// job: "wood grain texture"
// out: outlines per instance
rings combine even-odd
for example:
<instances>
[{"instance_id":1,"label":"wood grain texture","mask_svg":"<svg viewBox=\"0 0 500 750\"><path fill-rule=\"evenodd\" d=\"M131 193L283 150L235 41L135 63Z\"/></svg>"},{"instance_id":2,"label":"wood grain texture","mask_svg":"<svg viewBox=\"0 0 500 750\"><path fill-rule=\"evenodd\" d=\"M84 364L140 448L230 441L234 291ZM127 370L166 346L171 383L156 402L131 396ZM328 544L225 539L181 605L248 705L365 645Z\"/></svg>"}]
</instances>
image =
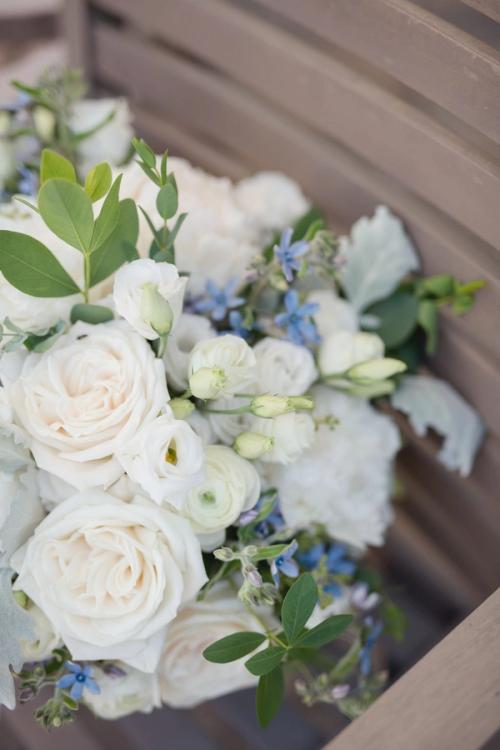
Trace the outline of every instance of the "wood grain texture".
<instances>
[{"instance_id":1,"label":"wood grain texture","mask_svg":"<svg viewBox=\"0 0 500 750\"><path fill-rule=\"evenodd\" d=\"M396 683L365 713L329 744L325 750L365 750L369 748L380 748L384 750L450 750L478 750L493 736L500 726L500 589L492 596Z\"/></svg>"},{"instance_id":2,"label":"wood grain texture","mask_svg":"<svg viewBox=\"0 0 500 750\"><path fill-rule=\"evenodd\" d=\"M500 22L500 0L462 0L463 2L489 17L495 21Z\"/></svg>"}]
</instances>

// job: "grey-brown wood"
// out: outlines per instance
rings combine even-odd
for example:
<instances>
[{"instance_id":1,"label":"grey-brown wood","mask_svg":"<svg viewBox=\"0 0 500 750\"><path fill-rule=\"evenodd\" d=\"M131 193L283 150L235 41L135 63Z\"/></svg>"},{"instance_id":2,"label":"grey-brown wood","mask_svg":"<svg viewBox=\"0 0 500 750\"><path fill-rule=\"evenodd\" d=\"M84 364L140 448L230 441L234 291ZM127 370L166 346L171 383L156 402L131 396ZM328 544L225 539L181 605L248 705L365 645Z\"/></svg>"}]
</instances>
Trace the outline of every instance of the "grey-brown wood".
<instances>
[{"instance_id":1,"label":"grey-brown wood","mask_svg":"<svg viewBox=\"0 0 500 750\"><path fill-rule=\"evenodd\" d=\"M396 683L365 713L329 744L325 750L365 750L369 748L388 750L456 750L479 750L500 727L500 589L494 594Z\"/></svg>"},{"instance_id":2,"label":"grey-brown wood","mask_svg":"<svg viewBox=\"0 0 500 750\"><path fill-rule=\"evenodd\" d=\"M500 22L500 0L461 0L471 7L488 16L495 21Z\"/></svg>"}]
</instances>

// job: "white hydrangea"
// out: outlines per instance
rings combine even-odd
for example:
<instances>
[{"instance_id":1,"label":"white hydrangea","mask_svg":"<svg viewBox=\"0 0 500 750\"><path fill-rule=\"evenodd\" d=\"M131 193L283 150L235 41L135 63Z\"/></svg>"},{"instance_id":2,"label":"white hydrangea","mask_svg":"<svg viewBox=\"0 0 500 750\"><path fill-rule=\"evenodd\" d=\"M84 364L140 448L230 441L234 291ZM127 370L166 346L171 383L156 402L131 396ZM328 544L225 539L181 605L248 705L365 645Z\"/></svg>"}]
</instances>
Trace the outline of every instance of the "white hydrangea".
<instances>
[{"instance_id":1,"label":"white hydrangea","mask_svg":"<svg viewBox=\"0 0 500 750\"><path fill-rule=\"evenodd\" d=\"M242 180L235 186L235 197L239 206L258 228L267 232L279 231L293 224L309 209L310 205L298 184L287 176L279 172L263 171Z\"/></svg>"},{"instance_id":2,"label":"white hydrangea","mask_svg":"<svg viewBox=\"0 0 500 750\"><path fill-rule=\"evenodd\" d=\"M96 127L113 114L112 118L104 126L99 128L90 136L80 141L78 148L78 153L84 174L93 166L101 162L107 162L115 166L122 164L127 158L134 133L131 122L131 113L126 99L103 98L101 99L87 99L79 101L74 104L69 124L76 133L83 133Z\"/></svg>"}]
</instances>

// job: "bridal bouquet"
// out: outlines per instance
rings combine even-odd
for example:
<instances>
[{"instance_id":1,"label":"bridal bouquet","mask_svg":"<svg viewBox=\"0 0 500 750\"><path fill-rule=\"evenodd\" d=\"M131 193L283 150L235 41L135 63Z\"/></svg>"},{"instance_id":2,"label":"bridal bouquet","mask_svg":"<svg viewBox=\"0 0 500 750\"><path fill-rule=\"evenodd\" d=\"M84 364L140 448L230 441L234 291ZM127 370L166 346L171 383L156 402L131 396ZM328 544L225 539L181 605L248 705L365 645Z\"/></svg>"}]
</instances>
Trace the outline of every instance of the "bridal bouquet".
<instances>
[{"instance_id":1,"label":"bridal bouquet","mask_svg":"<svg viewBox=\"0 0 500 750\"><path fill-rule=\"evenodd\" d=\"M203 173L182 159L155 154L143 140L133 139L134 161L118 167L130 148L130 126L120 101L102 118L102 107L81 138L74 110L93 112L92 101L70 102L70 116L44 86L27 90L29 114L45 124L45 138L29 128L31 197L6 200L0 211L0 586L0 701L13 709L16 681L21 702L43 692L48 699L34 714L45 727L56 727L73 719L81 703L106 719L161 706L186 707L247 686L257 685L257 714L265 727L283 699L285 676L307 705L324 700L353 717L365 708L381 689L385 678L372 653L381 634L401 637L405 620L378 574L363 559L368 547L381 546L392 518L393 462L402 440L390 412L376 408L382 400L407 414L418 435L431 428L445 436L440 458L452 470L469 473L482 433L481 421L448 384L417 372L423 355L437 349L438 308L449 305L457 314L469 309L482 282L461 283L449 275L423 277L415 250L400 221L384 206L355 224L349 236L337 237L290 178L267 171L235 183Z\"/></svg>"}]
</instances>

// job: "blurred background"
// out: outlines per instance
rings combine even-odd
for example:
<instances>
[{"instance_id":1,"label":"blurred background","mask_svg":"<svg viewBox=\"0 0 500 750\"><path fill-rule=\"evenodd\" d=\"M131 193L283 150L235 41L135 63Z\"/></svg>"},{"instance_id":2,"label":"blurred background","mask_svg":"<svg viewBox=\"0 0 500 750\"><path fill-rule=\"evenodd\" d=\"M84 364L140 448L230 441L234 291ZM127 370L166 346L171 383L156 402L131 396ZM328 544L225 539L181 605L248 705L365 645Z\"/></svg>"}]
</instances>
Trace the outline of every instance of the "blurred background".
<instances>
[{"instance_id":1,"label":"blurred background","mask_svg":"<svg viewBox=\"0 0 500 750\"><path fill-rule=\"evenodd\" d=\"M394 598L408 613L409 628L404 644L386 644L380 657L394 680L500 584L500 339L498 332L500 317L500 0L268 0L0 0L0 103L15 97L8 84L13 78L32 84L47 67L68 62L84 70L93 94L124 94L130 98L138 132L155 146L187 158L210 171L237 179L258 169L280 169L299 181L307 195L323 209L339 232L383 202L402 217L420 253L426 273L450 272L465 280L482 277L488 281L473 312L461 320L444 314L439 354L428 367L451 382L480 411L489 433L471 477L465 479L446 471L436 459L439 443L432 437L417 442L403 419L399 420L406 442L397 470L402 489L397 502L397 518L384 551L373 560L389 579ZM253 695L251 690L183 712L163 711L106 724L85 714L77 724L48 737L33 724L30 706L0 716L0 747L10 750L115 748L164 748L263 750L284 745L290 750L314 750L336 734L345 722L331 707L308 709L290 701L266 734L259 731L253 717Z\"/></svg>"}]
</instances>

